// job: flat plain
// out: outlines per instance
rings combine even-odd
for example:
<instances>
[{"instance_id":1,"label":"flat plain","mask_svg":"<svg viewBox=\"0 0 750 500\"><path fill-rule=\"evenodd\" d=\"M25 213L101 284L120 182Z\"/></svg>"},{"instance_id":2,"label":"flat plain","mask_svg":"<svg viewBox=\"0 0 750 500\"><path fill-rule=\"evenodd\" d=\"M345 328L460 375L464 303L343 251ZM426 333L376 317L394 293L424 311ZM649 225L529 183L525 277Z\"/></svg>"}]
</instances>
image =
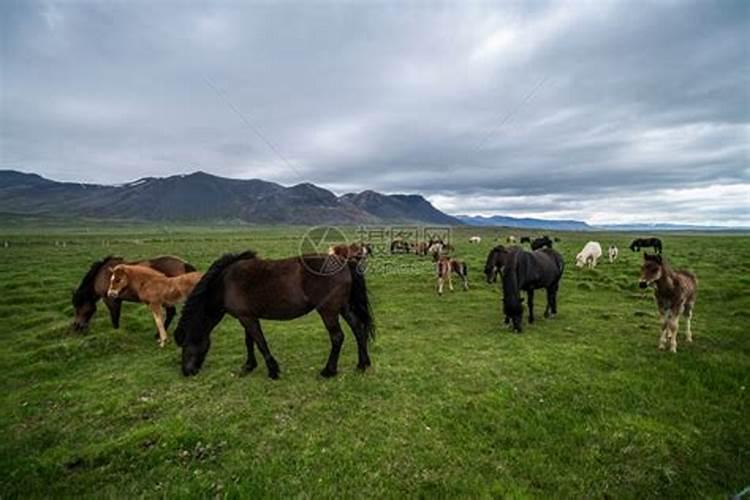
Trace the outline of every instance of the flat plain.
<instances>
[{"instance_id":1,"label":"flat plain","mask_svg":"<svg viewBox=\"0 0 750 500\"><path fill-rule=\"evenodd\" d=\"M152 320L144 305L124 304L121 329L113 330L102 304L86 334L71 332L71 292L91 263L111 253L133 258L177 254L204 271L220 254L252 248L268 258L296 255L306 228L108 226L93 222L47 227L23 220L0 229L0 400L0 488L3 497L87 496L420 497L726 497L750 485L750 436L748 394L750 383L750 236L726 234L660 234L672 266L692 270L700 279L692 345L685 342L681 331L676 355L657 350L658 328L652 291L636 287L641 257L626 248L633 234L560 232L557 246L568 263L560 288L558 318L543 320L544 295L537 294L538 321L518 336L502 326L500 286L485 284L482 270L488 250L517 230L460 228L453 231L455 254L469 262L470 289L437 296L431 260L413 255L374 255L367 278L378 330L371 348L372 370L357 373L355 342L348 329L337 378L323 380L318 374L327 356L330 341L316 313L294 321L263 323L268 342L283 371L279 381L267 379L263 364L248 377L237 376L245 356L243 331L236 320L227 317L212 334L212 347L200 375L184 379L179 370L180 353L173 341L164 349L157 348ZM574 254L590 239L620 246L620 258L614 265L603 260L595 270L575 269ZM467 243L471 233L484 237L480 246Z\"/></svg>"}]
</instances>

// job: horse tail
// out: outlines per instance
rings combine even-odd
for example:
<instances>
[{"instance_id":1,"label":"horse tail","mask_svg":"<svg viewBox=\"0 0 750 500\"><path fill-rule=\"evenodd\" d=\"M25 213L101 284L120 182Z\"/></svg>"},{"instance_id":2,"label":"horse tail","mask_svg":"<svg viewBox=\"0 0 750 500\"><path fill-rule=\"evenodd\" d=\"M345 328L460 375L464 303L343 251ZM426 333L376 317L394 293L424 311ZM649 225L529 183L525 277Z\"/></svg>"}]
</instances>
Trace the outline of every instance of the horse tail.
<instances>
[{"instance_id":1,"label":"horse tail","mask_svg":"<svg viewBox=\"0 0 750 500\"><path fill-rule=\"evenodd\" d=\"M375 325L367 289L364 273L355 261L349 261L348 264L352 280L349 301L349 306L353 315L355 316L363 328L367 338L374 340L375 336Z\"/></svg>"},{"instance_id":2,"label":"horse tail","mask_svg":"<svg viewBox=\"0 0 750 500\"><path fill-rule=\"evenodd\" d=\"M177 327L174 333L175 342L180 346L184 346L186 340L196 340L208 334L221 319L225 313L223 298L223 281L224 271L231 265L238 261L255 258L255 252L247 251L239 254L226 254L213 262L189 295L183 307Z\"/></svg>"},{"instance_id":3,"label":"horse tail","mask_svg":"<svg viewBox=\"0 0 750 500\"><path fill-rule=\"evenodd\" d=\"M464 277L468 277L468 268L466 263L462 261L461 266L461 271Z\"/></svg>"}]
</instances>

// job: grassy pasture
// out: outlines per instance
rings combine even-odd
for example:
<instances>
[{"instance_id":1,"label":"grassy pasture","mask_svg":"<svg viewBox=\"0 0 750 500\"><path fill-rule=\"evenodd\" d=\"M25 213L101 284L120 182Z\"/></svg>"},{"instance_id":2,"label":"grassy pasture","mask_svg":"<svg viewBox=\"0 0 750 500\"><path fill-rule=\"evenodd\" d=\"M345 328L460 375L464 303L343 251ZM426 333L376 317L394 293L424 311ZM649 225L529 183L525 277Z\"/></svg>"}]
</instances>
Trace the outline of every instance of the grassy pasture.
<instances>
[{"instance_id":1,"label":"grassy pasture","mask_svg":"<svg viewBox=\"0 0 750 500\"><path fill-rule=\"evenodd\" d=\"M162 228L126 225L112 230L92 224L41 230L25 223L0 230L0 399L0 489L2 496L157 496L350 497L439 496L576 497L724 497L750 485L750 435L748 393L750 382L750 237L733 235L662 235L666 254L676 267L691 268L700 277L692 346L680 335L677 355L657 351L658 329L652 292L636 288L640 257L625 249L632 235L560 233L559 247L568 264L560 290L558 319L543 320L544 295L537 294L538 322L517 336L502 328L499 287L485 284L480 271L495 236L509 231L460 229L454 232L458 255L469 262L471 290L435 295L431 262L411 255L375 258L368 278L379 334L370 350L374 368L364 375L356 372L356 345L348 331L336 379L322 380L318 375L329 350L328 337L317 314L289 322L264 322L266 336L283 372L278 382L266 378L264 365L244 379L236 376L246 354L240 324L227 317L213 334L213 344L201 374L187 380L178 373L179 352L173 344L158 350L151 317L144 306L124 304L121 330L113 331L102 305L86 335L70 333L70 293L92 261L112 252L132 258L177 253L203 270L223 252L252 248L267 258L296 254L304 228ZM621 259L613 265L604 262L594 271L577 270L572 263L576 252L591 238L621 247ZM482 234L482 245L469 245L468 234Z\"/></svg>"}]
</instances>

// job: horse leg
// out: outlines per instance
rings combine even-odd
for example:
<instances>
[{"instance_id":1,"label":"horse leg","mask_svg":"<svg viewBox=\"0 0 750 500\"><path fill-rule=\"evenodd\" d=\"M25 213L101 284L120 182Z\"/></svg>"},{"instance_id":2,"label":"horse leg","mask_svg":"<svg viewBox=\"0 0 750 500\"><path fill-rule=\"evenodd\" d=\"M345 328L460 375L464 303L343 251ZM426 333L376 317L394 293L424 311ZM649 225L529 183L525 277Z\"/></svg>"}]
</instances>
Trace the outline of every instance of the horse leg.
<instances>
[{"instance_id":1,"label":"horse leg","mask_svg":"<svg viewBox=\"0 0 750 500\"><path fill-rule=\"evenodd\" d=\"M164 326L162 314L162 309L161 304L153 303L149 305L156 324L159 335L159 346L163 348L168 340L166 330Z\"/></svg>"},{"instance_id":2,"label":"horse leg","mask_svg":"<svg viewBox=\"0 0 750 500\"><path fill-rule=\"evenodd\" d=\"M329 334L331 342L331 350L326 365L320 373L323 377L328 378L337 374L337 364L344 338L343 332L338 319L338 313L334 313L328 310L321 310L319 313Z\"/></svg>"},{"instance_id":3,"label":"horse leg","mask_svg":"<svg viewBox=\"0 0 750 500\"><path fill-rule=\"evenodd\" d=\"M462 271L460 275L462 282L464 291L467 291L469 287L468 284L468 276Z\"/></svg>"},{"instance_id":4,"label":"horse leg","mask_svg":"<svg viewBox=\"0 0 750 500\"><path fill-rule=\"evenodd\" d=\"M447 276L448 280L449 288L450 291L454 291L454 289L452 279L452 273L449 268L449 270L447 272Z\"/></svg>"},{"instance_id":5,"label":"horse leg","mask_svg":"<svg viewBox=\"0 0 750 500\"><path fill-rule=\"evenodd\" d=\"M107 297L103 300L109 311L111 322L114 329L119 329L119 325L121 312L121 307L122 301L118 299L111 299Z\"/></svg>"},{"instance_id":6,"label":"horse leg","mask_svg":"<svg viewBox=\"0 0 750 500\"><path fill-rule=\"evenodd\" d=\"M245 328L245 342L247 350L247 359L240 372L240 376L244 376L252 372L257 367L258 363L255 355L254 340L252 330L254 328L260 331L260 326L257 319L248 320L241 322Z\"/></svg>"},{"instance_id":7,"label":"horse leg","mask_svg":"<svg viewBox=\"0 0 750 500\"><path fill-rule=\"evenodd\" d=\"M443 291L443 284L444 280L442 276L439 276L438 279L438 286L437 290L439 295L442 295Z\"/></svg>"},{"instance_id":8,"label":"horse leg","mask_svg":"<svg viewBox=\"0 0 750 500\"><path fill-rule=\"evenodd\" d=\"M677 347L677 334L678 330L679 314L673 314L670 318L668 325L670 332L670 352L676 353Z\"/></svg>"},{"instance_id":9,"label":"horse leg","mask_svg":"<svg viewBox=\"0 0 750 500\"><path fill-rule=\"evenodd\" d=\"M167 329L168 329L170 325L176 314L176 307L174 306L166 306L165 308L166 316L164 324L166 330Z\"/></svg>"},{"instance_id":10,"label":"horse leg","mask_svg":"<svg viewBox=\"0 0 750 500\"><path fill-rule=\"evenodd\" d=\"M693 339L692 337L691 322L693 314L693 309L694 303L687 303L685 306L685 312L684 314L686 318L686 340L688 343L692 343Z\"/></svg>"},{"instance_id":11,"label":"horse leg","mask_svg":"<svg viewBox=\"0 0 750 500\"><path fill-rule=\"evenodd\" d=\"M528 304L529 315L528 320L530 324L534 322L533 306L534 290L532 289L527 290Z\"/></svg>"},{"instance_id":12,"label":"horse leg","mask_svg":"<svg viewBox=\"0 0 750 500\"><path fill-rule=\"evenodd\" d=\"M364 330L361 323L351 311L347 305L342 310L341 315L344 319L351 329L356 339L358 348L358 362L357 369L364 370L371 365L371 363L368 352L368 343L367 334Z\"/></svg>"},{"instance_id":13,"label":"horse leg","mask_svg":"<svg viewBox=\"0 0 750 500\"><path fill-rule=\"evenodd\" d=\"M661 324L661 334L658 348L663 351L666 347L666 343L668 339L669 321L669 310L664 313L659 309L659 316Z\"/></svg>"},{"instance_id":14,"label":"horse leg","mask_svg":"<svg viewBox=\"0 0 750 500\"><path fill-rule=\"evenodd\" d=\"M259 322L256 318L241 318L240 320L246 330L246 335L249 334L253 342L257 345L259 350L265 361L268 371L269 378L274 379L278 379L280 371L279 365L270 352Z\"/></svg>"}]
</instances>

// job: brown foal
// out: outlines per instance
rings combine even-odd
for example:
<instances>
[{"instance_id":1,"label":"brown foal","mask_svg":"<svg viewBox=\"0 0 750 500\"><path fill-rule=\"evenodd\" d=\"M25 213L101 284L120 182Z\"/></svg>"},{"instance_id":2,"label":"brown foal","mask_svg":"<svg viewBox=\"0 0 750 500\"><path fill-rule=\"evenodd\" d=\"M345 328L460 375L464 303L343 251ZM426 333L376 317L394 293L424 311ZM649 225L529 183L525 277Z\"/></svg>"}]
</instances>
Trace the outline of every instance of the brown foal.
<instances>
[{"instance_id":1,"label":"brown foal","mask_svg":"<svg viewBox=\"0 0 750 500\"><path fill-rule=\"evenodd\" d=\"M184 301L201 278L202 274L198 272L192 272L173 277L169 277L146 266L120 264L111 269L111 277L107 295L111 298L116 298L126 290L137 296L138 300L150 308L159 333L159 346L163 348L167 341L167 335L162 310L162 306L173 306Z\"/></svg>"},{"instance_id":2,"label":"brown foal","mask_svg":"<svg viewBox=\"0 0 750 500\"><path fill-rule=\"evenodd\" d=\"M691 320L697 293L697 279L694 274L683 270L673 270L661 255L651 255L644 252L644 260L641 270L639 286L644 289L651 285L655 285L655 297L661 324L661 335L659 343L659 349L666 349L666 341L670 342L670 351L674 353L677 348L677 334L680 315L684 316L686 320L686 342L692 342Z\"/></svg>"}]
</instances>

